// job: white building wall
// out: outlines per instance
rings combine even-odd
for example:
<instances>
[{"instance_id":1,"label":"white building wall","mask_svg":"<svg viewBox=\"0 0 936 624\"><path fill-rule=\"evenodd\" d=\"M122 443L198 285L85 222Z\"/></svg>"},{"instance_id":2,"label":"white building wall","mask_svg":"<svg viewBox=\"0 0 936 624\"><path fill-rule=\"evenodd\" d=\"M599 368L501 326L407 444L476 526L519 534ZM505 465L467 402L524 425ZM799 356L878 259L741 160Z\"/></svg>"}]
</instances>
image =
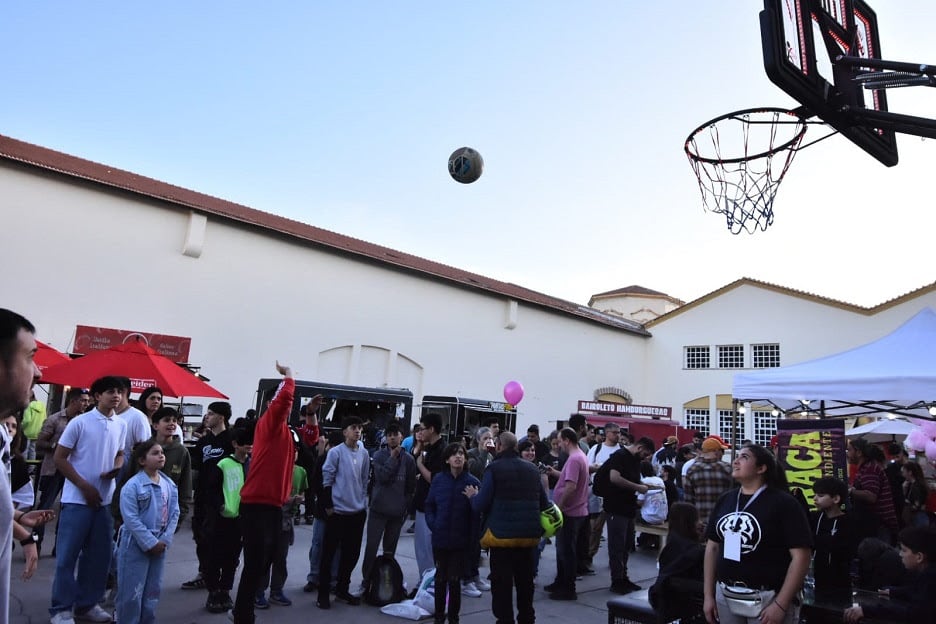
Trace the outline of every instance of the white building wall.
<instances>
[{"instance_id":1,"label":"white building wall","mask_svg":"<svg viewBox=\"0 0 936 624\"><path fill-rule=\"evenodd\" d=\"M684 404L699 397L707 397L711 418L711 432L716 432L716 395L731 393L733 374L752 369L750 344L778 343L780 347L781 365L790 365L835 353L873 341L891 332L925 306L936 308L936 292L925 293L911 300L871 315L750 284L744 284L651 326L652 339L647 347L647 376L646 395L649 403L672 406L674 417L682 416ZM719 369L717 346L745 344L745 369ZM711 369L685 369L684 347L710 345ZM748 416L743 435L753 439L752 424Z\"/></svg>"},{"instance_id":2,"label":"white building wall","mask_svg":"<svg viewBox=\"0 0 936 624\"><path fill-rule=\"evenodd\" d=\"M640 383L646 338L519 303L516 329L507 329L509 300L317 249L310 244L209 215L201 242L198 219L190 232L190 212L162 203L6 163L0 165L0 212L3 216L1 305L22 312L37 325L39 338L64 351L71 346L76 324L120 328L192 337L191 361L200 365L212 384L230 396L236 416L253 405L257 378L274 376L273 360L292 364L298 378L351 385L409 387L418 403L425 393L501 400L503 384L515 378L523 383L527 393L519 407L518 427L564 419L599 386L634 387Z\"/></svg>"}]
</instances>

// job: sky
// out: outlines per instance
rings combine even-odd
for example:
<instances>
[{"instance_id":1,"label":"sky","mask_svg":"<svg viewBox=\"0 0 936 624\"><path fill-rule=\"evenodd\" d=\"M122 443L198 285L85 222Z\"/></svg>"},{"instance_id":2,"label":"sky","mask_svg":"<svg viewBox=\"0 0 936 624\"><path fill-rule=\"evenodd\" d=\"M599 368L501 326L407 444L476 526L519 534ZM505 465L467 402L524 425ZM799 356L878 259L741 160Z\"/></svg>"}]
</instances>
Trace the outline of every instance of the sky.
<instances>
[{"instance_id":1,"label":"sky","mask_svg":"<svg viewBox=\"0 0 936 624\"><path fill-rule=\"evenodd\" d=\"M721 215L706 213L682 145L691 130L722 113L757 106L795 107L796 103L770 82L763 71L757 0L707 2L622 0L510 2L268 2L7 2L0 13L0 133L580 303L597 293L637 284L689 301L744 276L870 307L936 280L931 251L936 214L931 189L936 141L898 135L901 164L888 169L838 135L798 153L774 201L775 223L766 231L732 236ZM884 59L936 63L931 34L936 4L922 0L876 0ZM447 175L447 155L460 146L472 146L484 156L484 175L472 185L457 184ZM936 117L936 91L920 87L888 92L890 111ZM806 142L826 134L822 126L809 128Z\"/></svg>"}]
</instances>

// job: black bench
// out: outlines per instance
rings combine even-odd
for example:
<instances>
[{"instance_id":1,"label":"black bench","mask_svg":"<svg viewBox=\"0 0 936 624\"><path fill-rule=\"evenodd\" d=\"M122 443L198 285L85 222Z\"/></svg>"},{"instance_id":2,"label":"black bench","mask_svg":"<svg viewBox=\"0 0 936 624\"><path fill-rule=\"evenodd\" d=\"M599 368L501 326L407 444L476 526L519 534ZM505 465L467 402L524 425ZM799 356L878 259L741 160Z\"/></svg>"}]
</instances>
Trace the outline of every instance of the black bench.
<instances>
[{"instance_id":1,"label":"black bench","mask_svg":"<svg viewBox=\"0 0 936 624\"><path fill-rule=\"evenodd\" d=\"M675 578L667 580L664 591L666 604L663 613L655 611L649 601L648 590L642 590L610 599L607 603L608 613L608 624L665 624L678 620L684 623L705 623L702 605L701 582Z\"/></svg>"}]
</instances>

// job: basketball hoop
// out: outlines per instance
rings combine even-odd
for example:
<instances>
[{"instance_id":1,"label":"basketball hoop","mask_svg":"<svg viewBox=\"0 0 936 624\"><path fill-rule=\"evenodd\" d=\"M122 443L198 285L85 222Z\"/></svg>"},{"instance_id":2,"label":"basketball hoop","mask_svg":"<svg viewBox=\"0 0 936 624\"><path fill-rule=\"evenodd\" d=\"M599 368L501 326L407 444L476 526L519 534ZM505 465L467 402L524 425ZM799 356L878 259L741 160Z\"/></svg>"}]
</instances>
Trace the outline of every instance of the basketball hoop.
<instances>
[{"instance_id":1,"label":"basketball hoop","mask_svg":"<svg viewBox=\"0 0 936 624\"><path fill-rule=\"evenodd\" d=\"M757 229L764 230L773 223L772 205L778 188L797 151L799 150L807 128L807 113L802 110L788 110L776 108L757 108L737 111L723 115L701 125L688 136L684 149L697 178L705 210L725 215L729 230L735 235L744 230L753 234Z\"/></svg>"}]
</instances>

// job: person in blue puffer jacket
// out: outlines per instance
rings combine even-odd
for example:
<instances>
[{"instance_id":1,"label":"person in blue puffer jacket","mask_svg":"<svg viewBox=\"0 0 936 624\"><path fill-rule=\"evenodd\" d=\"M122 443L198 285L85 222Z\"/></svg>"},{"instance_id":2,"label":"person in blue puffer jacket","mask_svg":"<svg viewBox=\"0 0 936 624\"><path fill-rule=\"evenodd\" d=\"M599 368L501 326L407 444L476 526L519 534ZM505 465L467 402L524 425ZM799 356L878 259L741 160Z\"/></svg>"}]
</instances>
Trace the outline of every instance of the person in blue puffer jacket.
<instances>
[{"instance_id":1,"label":"person in blue puffer jacket","mask_svg":"<svg viewBox=\"0 0 936 624\"><path fill-rule=\"evenodd\" d=\"M435 580L435 624L445 623L446 595L448 599L448 624L458 624L461 598L461 582L467 551L473 540L478 540L477 529L477 513L472 510L470 498L476 491L481 482L466 470L467 451L462 443L451 443L443 450L442 459L449 469L438 474L432 481L425 505L426 520L432 536L433 555L436 567Z\"/></svg>"}]
</instances>

